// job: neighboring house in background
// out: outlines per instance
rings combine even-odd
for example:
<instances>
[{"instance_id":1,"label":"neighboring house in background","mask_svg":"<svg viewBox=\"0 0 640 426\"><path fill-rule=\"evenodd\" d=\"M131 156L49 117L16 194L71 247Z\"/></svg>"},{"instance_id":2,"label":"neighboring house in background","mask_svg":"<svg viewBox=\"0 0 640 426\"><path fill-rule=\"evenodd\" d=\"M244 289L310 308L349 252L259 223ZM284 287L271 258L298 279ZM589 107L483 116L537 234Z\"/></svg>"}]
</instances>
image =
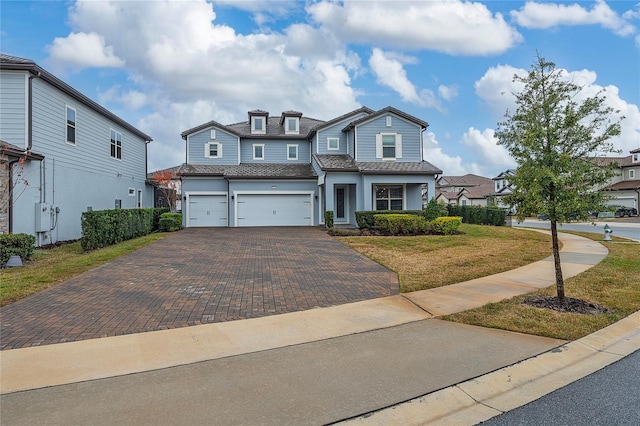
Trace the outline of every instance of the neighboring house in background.
<instances>
[{"instance_id":1,"label":"neighboring house in background","mask_svg":"<svg viewBox=\"0 0 640 426\"><path fill-rule=\"evenodd\" d=\"M493 205L497 207L511 207L505 202L504 198L512 193L512 186L510 182L510 178L515 174L515 169L508 169L492 179L494 183L494 192L490 194L489 201L489 205Z\"/></svg>"},{"instance_id":2,"label":"neighboring house in background","mask_svg":"<svg viewBox=\"0 0 640 426\"><path fill-rule=\"evenodd\" d=\"M429 194L435 194L435 175L443 172L423 159L423 132L429 125L424 121L391 107L375 111L364 107L328 121L304 117L301 112L287 111L274 117L261 110L249 111L247 121L229 125L211 121L183 132L182 137L186 142L186 162L179 171L182 181L184 226L312 226L325 223L325 211L333 211L335 224L356 225L355 212L363 210L421 210L423 185L427 186Z\"/></svg>"},{"instance_id":3,"label":"neighboring house in background","mask_svg":"<svg viewBox=\"0 0 640 426\"><path fill-rule=\"evenodd\" d=\"M150 182L154 189L154 207L169 207L169 200L167 200L167 195L164 189L168 189L175 192L175 202L176 200L175 210L180 211L182 208L182 198L181 185L182 183L178 174L180 166L176 166L171 168L156 171L147 174L147 180ZM171 175L171 180L166 187L158 183L153 177L158 173L162 174L167 173Z\"/></svg>"},{"instance_id":4,"label":"neighboring house in background","mask_svg":"<svg viewBox=\"0 0 640 426\"><path fill-rule=\"evenodd\" d=\"M494 183L492 179L472 174L460 176L440 176L436 181L436 200L446 204L480 206L487 206L487 199L494 191Z\"/></svg>"},{"instance_id":5,"label":"neighboring house in background","mask_svg":"<svg viewBox=\"0 0 640 426\"><path fill-rule=\"evenodd\" d=\"M3 186L11 174L15 187L3 204L7 204L6 219L0 226L1 233L27 233L36 236L37 246L81 238L81 214L89 209L98 210L120 208L151 207L153 203L151 186L146 182L146 165L147 143L151 141L150 137L69 86L30 60L0 53L0 133L2 156L10 167L4 178ZM11 161L27 155L22 165L23 169L19 172L20 163ZM20 172L23 177L16 182L15 178Z\"/></svg>"},{"instance_id":6,"label":"neighboring house in background","mask_svg":"<svg viewBox=\"0 0 640 426\"><path fill-rule=\"evenodd\" d=\"M618 166L615 177L611 181L609 185L604 188L605 191L610 198L608 205L615 205L633 208L640 210L640 148L630 151L630 156L622 157L602 157L598 158L598 162L603 165L612 163L616 163Z\"/></svg>"}]
</instances>

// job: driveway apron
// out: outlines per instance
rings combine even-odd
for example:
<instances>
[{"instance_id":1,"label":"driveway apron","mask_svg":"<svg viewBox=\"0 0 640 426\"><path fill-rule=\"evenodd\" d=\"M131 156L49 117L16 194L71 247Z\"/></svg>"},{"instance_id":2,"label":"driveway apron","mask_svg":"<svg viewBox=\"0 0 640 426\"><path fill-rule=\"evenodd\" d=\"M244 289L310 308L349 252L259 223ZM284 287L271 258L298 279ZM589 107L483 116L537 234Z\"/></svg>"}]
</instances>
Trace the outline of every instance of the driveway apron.
<instances>
[{"instance_id":1,"label":"driveway apron","mask_svg":"<svg viewBox=\"0 0 640 426\"><path fill-rule=\"evenodd\" d=\"M2 329L1 349L10 349L135 333L250 318L323 307L398 294L399 288L396 274L352 250L317 228L190 228L174 233L159 241L43 291L2 308L0 318Z\"/></svg>"}]
</instances>

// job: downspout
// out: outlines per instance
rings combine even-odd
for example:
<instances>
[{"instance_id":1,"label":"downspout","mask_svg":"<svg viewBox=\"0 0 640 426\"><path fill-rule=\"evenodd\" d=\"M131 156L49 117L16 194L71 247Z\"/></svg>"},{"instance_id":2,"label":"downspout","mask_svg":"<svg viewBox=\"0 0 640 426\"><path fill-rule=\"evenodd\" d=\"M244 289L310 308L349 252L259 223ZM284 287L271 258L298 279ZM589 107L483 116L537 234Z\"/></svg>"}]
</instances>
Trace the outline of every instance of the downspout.
<instances>
[{"instance_id":1,"label":"downspout","mask_svg":"<svg viewBox=\"0 0 640 426\"><path fill-rule=\"evenodd\" d=\"M9 177L8 200L8 231L10 234L13 233L13 191L14 187L13 182L13 165L20 160L15 160L8 163Z\"/></svg>"}]
</instances>

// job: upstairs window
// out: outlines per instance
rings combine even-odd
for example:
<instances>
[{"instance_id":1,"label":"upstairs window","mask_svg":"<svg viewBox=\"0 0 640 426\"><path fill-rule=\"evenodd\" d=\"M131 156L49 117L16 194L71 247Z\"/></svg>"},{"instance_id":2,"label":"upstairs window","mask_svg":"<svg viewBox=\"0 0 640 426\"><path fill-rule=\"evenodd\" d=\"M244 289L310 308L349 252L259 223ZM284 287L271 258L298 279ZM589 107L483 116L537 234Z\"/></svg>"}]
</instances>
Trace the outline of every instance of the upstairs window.
<instances>
[{"instance_id":1,"label":"upstairs window","mask_svg":"<svg viewBox=\"0 0 640 426\"><path fill-rule=\"evenodd\" d=\"M635 162L633 163L640 161L640 154L636 153L634 153L632 158L632 162Z\"/></svg>"},{"instance_id":2,"label":"upstairs window","mask_svg":"<svg viewBox=\"0 0 640 426\"><path fill-rule=\"evenodd\" d=\"M402 210L404 203L404 187L401 185L374 185L375 197L375 210Z\"/></svg>"},{"instance_id":3,"label":"upstairs window","mask_svg":"<svg viewBox=\"0 0 640 426\"><path fill-rule=\"evenodd\" d=\"M222 158L222 145L219 143L215 142L212 142L205 144L205 157L210 158Z\"/></svg>"},{"instance_id":4,"label":"upstairs window","mask_svg":"<svg viewBox=\"0 0 640 426\"><path fill-rule=\"evenodd\" d=\"M635 179L636 174L634 169L630 169L632 170L629 170L629 179Z\"/></svg>"},{"instance_id":5,"label":"upstairs window","mask_svg":"<svg viewBox=\"0 0 640 426\"><path fill-rule=\"evenodd\" d=\"M297 144L295 145L287 145L287 159L290 160L297 160L298 158L298 146Z\"/></svg>"},{"instance_id":6,"label":"upstairs window","mask_svg":"<svg viewBox=\"0 0 640 426\"><path fill-rule=\"evenodd\" d=\"M264 144L253 144L253 159L256 160L264 160Z\"/></svg>"},{"instance_id":7,"label":"upstairs window","mask_svg":"<svg viewBox=\"0 0 640 426\"><path fill-rule=\"evenodd\" d=\"M66 108L66 142L72 144L76 145L76 110L68 106Z\"/></svg>"},{"instance_id":8,"label":"upstairs window","mask_svg":"<svg viewBox=\"0 0 640 426\"><path fill-rule=\"evenodd\" d=\"M327 138L327 149L330 150L339 150L339 138Z\"/></svg>"},{"instance_id":9,"label":"upstairs window","mask_svg":"<svg viewBox=\"0 0 640 426\"><path fill-rule=\"evenodd\" d=\"M298 134L299 132L299 121L298 117L287 117L285 121L285 134Z\"/></svg>"},{"instance_id":10,"label":"upstairs window","mask_svg":"<svg viewBox=\"0 0 640 426\"><path fill-rule=\"evenodd\" d=\"M392 117L390 116L386 116L386 127L391 127L392 125Z\"/></svg>"},{"instance_id":11,"label":"upstairs window","mask_svg":"<svg viewBox=\"0 0 640 426\"><path fill-rule=\"evenodd\" d=\"M392 160L402 158L402 135L394 133L382 133L376 135L376 157L385 160Z\"/></svg>"},{"instance_id":12,"label":"upstairs window","mask_svg":"<svg viewBox=\"0 0 640 426\"><path fill-rule=\"evenodd\" d=\"M114 130L110 130L110 154L112 158L118 159L122 159L122 134Z\"/></svg>"},{"instance_id":13,"label":"upstairs window","mask_svg":"<svg viewBox=\"0 0 640 426\"><path fill-rule=\"evenodd\" d=\"M266 128L265 117L259 116L255 116L251 117L251 131L252 133L261 134L265 134L266 132Z\"/></svg>"}]
</instances>

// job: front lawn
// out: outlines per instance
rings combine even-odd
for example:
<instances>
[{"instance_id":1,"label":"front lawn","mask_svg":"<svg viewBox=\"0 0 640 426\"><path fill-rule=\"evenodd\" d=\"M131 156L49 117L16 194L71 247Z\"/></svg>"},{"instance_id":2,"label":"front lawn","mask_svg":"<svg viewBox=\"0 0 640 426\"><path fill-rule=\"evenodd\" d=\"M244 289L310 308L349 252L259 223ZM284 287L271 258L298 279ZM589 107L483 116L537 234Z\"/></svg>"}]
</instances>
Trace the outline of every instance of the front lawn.
<instances>
[{"instance_id":1,"label":"front lawn","mask_svg":"<svg viewBox=\"0 0 640 426\"><path fill-rule=\"evenodd\" d=\"M539 232L510 228L462 224L458 230L463 234L447 236L434 235L402 237L336 237L350 247L395 272L399 275L401 293L438 287L485 276L513 269L545 258L552 254L550 236Z\"/></svg>"}]
</instances>

